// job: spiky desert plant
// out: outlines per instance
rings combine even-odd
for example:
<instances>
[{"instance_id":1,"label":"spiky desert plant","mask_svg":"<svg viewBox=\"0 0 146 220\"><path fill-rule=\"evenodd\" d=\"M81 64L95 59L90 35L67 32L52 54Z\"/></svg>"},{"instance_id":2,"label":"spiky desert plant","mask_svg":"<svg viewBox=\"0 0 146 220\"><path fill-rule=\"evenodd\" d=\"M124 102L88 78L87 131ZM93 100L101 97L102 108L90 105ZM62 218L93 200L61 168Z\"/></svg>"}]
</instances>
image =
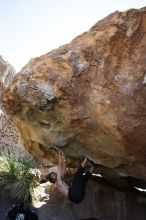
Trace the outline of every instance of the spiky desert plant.
<instances>
[{"instance_id":1,"label":"spiky desert plant","mask_svg":"<svg viewBox=\"0 0 146 220\"><path fill-rule=\"evenodd\" d=\"M29 200L31 192L34 186L33 176L31 175L29 171L30 169L35 167L36 165L34 159L30 157L25 156L23 157L19 157L12 154L5 156L3 154L3 159L1 163L0 161L0 187L4 189L5 190L7 190L12 198L18 201L23 201L25 202Z\"/></svg>"}]
</instances>

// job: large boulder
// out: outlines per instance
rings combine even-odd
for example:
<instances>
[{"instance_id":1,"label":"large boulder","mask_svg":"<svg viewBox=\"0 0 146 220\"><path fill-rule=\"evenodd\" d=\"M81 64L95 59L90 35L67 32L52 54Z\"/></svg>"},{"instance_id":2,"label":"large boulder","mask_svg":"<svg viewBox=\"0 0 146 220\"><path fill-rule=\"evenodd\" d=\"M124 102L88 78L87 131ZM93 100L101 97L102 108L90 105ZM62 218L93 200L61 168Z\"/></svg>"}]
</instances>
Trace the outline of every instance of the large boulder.
<instances>
[{"instance_id":1,"label":"large boulder","mask_svg":"<svg viewBox=\"0 0 146 220\"><path fill-rule=\"evenodd\" d=\"M96 164L114 170L120 175L127 176L129 175L146 179L146 89L146 7L139 10L132 9L124 12L116 12L110 15L93 26L88 32L84 33L76 38L70 43L48 53L42 56L31 60L14 79L10 86L7 89L3 97L3 106L21 133L21 137L24 144L28 151L36 156L49 159L55 164L57 160L57 151L63 151L71 163L69 165L74 166L76 161L85 155Z\"/></svg>"}]
</instances>

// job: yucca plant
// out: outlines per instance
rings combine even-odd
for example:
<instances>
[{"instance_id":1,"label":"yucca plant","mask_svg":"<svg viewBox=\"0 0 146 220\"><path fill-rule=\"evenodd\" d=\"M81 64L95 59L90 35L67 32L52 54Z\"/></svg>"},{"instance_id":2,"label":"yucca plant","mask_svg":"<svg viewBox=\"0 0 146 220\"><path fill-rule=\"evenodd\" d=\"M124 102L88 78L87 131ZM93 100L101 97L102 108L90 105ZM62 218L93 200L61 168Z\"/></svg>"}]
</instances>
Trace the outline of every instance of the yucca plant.
<instances>
[{"instance_id":1,"label":"yucca plant","mask_svg":"<svg viewBox=\"0 0 146 220\"><path fill-rule=\"evenodd\" d=\"M34 185L33 177L29 171L30 169L35 167L36 165L34 159L31 158L26 156L20 158L20 157L11 154L6 156L3 155L3 160L0 161L0 187L8 191L11 197L16 200L25 202L30 199L30 195Z\"/></svg>"}]
</instances>

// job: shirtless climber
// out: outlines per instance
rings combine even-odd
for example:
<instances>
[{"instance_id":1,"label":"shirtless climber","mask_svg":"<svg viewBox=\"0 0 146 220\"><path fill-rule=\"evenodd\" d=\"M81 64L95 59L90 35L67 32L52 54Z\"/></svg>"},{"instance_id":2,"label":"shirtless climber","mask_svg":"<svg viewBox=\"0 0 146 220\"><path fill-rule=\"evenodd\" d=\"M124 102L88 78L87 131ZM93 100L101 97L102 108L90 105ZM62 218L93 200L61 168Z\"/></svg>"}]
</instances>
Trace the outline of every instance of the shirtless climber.
<instances>
[{"instance_id":1,"label":"shirtless climber","mask_svg":"<svg viewBox=\"0 0 146 220\"><path fill-rule=\"evenodd\" d=\"M59 192L60 192L65 196L69 198L72 202L79 203L84 199L85 193L86 185L89 179L90 178L92 177L92 173L94 166L91 166L90 170L88 171L85 170L85 164L87 160L87 158L84 159L81 165L78 169L76 173L74 175L72 183L70 187L61 179L65 176L64 175L66 170L66 166L64 156L63 157L60 153L59 155L59 165L57 166L57 170L54 171L54 170L47 176L48 180L52 183L55 184Z\"/></svg>"}]
</instances>

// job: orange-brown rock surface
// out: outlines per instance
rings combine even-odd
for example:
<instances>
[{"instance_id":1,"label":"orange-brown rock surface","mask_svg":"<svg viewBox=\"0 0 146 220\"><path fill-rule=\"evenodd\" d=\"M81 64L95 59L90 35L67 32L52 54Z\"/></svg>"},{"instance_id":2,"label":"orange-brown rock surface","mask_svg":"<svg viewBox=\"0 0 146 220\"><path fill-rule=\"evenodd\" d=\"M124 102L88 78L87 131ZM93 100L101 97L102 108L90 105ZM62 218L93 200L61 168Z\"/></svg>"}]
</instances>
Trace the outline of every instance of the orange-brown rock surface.
<instances>
[{"instance_id":1,"label":"orange-brown rock surface","mask_svg":"<svg viewBox=\"0 0 146 220\"><path fill-rule=\"evenodd\" d=\"M131 10L124 12L116 12L110 15L93 26L88 32L84 33L76 38L70 43L37 58L31 60L15 78L5 93L3 100L3 106L21 133L22 140L28 151L37 156L50 159L55 163L56 150L64 152L67 158L70 158L75 164L75 159L86 156L95 163L106 167L116 171L120 175L129 175L146 179L146 8L139 10Z\"/></svg>"}]
</instances>

